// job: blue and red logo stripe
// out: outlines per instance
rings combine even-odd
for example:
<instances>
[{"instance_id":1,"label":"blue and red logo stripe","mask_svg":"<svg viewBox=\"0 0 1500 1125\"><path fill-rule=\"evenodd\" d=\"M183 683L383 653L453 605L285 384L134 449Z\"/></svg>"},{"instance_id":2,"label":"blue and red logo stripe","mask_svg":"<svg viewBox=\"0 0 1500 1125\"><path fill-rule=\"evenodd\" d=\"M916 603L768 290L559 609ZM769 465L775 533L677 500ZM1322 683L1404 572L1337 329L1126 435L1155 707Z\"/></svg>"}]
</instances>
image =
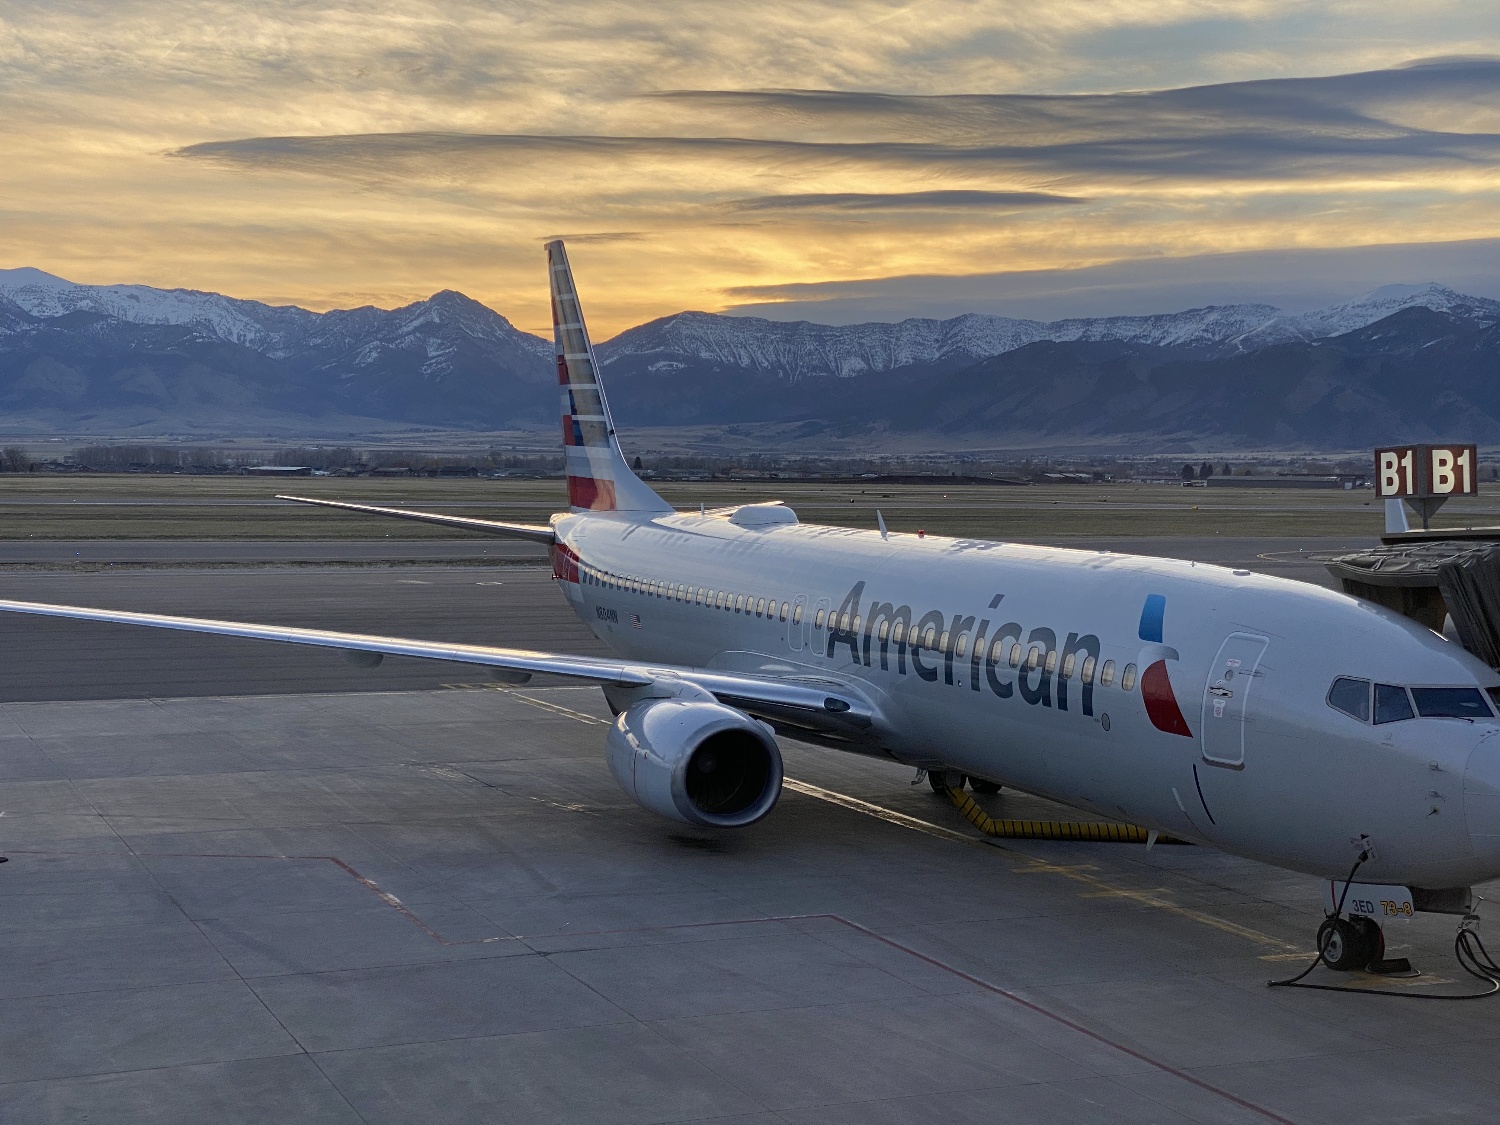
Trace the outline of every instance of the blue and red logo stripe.
<instances>
[{"instance_id":1,"label":"blue and red logo stripe","mask_svg":"<svg viewBox=\"0 0 1500 1125\"><path fill-rule=\"evenodd\" d=\"M1140 660L1144 668L1141 678L1141 691L1149 719L1158 730L1191 738L1192 733L1176 699L1169 677L1167 663L1178 659L1177 651L1163 644L1166 598L1161 594L1148 595L1143 606L1139 627L1139 639L1145 644L1141 651Z\"/></svg>"}]
</instances>

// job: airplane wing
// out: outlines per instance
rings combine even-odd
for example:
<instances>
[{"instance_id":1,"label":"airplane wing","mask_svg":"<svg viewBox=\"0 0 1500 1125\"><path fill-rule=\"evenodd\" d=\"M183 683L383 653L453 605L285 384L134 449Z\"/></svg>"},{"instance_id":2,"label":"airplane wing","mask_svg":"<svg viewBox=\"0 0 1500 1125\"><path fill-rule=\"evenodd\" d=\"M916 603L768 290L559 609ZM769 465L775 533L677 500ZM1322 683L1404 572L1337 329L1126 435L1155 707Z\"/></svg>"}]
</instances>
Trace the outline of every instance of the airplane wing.
<instances>
[{"instance_id":1,"label":"airplane wing","mask_svg":"<svg viewBox=\"0 0 1500 1125\"><path fill-rule=\"evenodd\" d=\"M357 504L287 495L277 495L276 499L437 524L532 541L548 545L554 543L554 533L549 526L508 523L476 518Z\"/></svg>"},{"instance_id":2,"label":"airplane wing","mask_svg":"<svg viewBox=\"0 0 1500 1125\"><path fill-rule=\"evenodd\" d=\"M7 600L0 600L0 611L317 646L342 650L466 663L517 672L550 674L619 688L643 688L674 681L689 682L715 695L720 701L778 725L841 741L869 741L875 722L874 709L850 685L835 679L777 679L725 672L487 646L415 640L352 633Z\"/></svg>"}]
</instances>

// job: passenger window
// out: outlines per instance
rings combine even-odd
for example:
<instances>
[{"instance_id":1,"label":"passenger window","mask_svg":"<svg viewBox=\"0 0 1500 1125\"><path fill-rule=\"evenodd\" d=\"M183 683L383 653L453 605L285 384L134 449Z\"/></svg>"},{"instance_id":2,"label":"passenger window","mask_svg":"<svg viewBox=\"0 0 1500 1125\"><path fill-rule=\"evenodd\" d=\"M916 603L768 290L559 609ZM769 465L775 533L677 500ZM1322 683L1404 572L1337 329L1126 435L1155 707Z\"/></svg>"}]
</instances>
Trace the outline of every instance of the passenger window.
<instances>
[{"instance_id":1,"label":"passenger window","mask_svg":"<svg viewBox=\"0 0 1500 1125\"><path fill-rule=\"evenodd\" d=\"M1009 664L1014 668L1019 667L1021 663L1023 650L1019 642L1017 642L1012 645L1009 655Z\"/></svg>"},{"instance_id":2,"label":"passenger window","mask_svg":"<svg viewBox=\"0 0 1500 1125\"><path fill-rule=\"evenodd\" d=\"M1368 722L1370 718L1370 695L1371 685L1368 680L1340 677L1334 681L1328 692L1327 701L1330 706L1361 722Z\"/></svg>"},{"instance_id":3,"label":"passenger window","mask_svg":"<svg viewBox=\"0 0 1500 1125\"><path fill-rule=\"evenodd\" d=\"M855 634L859 634L861 630L862 620L860 615L855 615L852 621L852 632Z\"/></svg>"},{"instance_id":4,"label":"passenger window","mask_svg":"<svg viewBox=\"0 0 1500 1125\"><path fill-rule=\"evenodd\" d=\"M882 620L878 630L878 639L882 642L887 642L890 635L890 622L887 620Z\"/></svg>"},{"instance_id":5,"label":"passenger window","mask_svg":"<svg viewBox=\"0 0 1500 1125\"><path fill-rule=\"evenodd\" d=\"M1450 687L1413 687L1411 691L1419 714L1424 717L1490 718L1492 715L1479 688Z\"/></svg>"},{"instance_id":6,"label":"passenger window","mask_svg":"<svg viewBox=\"0 0 1500 1125\"><path fill-rule=\"evenodd\" d=\"M756 604L756 616L761 617L765 615L766 600L763 598L759 598Z\"/></svg>"},{"instance_id":7,"label":"passenger window","mask_svg":"<svg viewBox=\"0 0 1500 1125\"><path fill-rule=\"evenodd\" d=\"M1076 662L1076 653L1069 653L1065 659L1062 666L1062 677L1066 679L1072 677Z\"/></svg>"},{"instance_id":8,"label":"passenger window","mask_svg":"<svg viewBox=\"0 0 1500 1125\"><path fill-rule=\"evenodd\" d=\"M1377 725L1411 719L1415 714L1405 688L1397 685L1376 684L1374 690L1374 721Z\"/></svg>"},{"instance_id":9,"label":"passenger window","mask_svg":"<svg viewBox=\"0 0 1500 1125\"><path fill-rule=\"evenodd\" d=\"M897 645L902 644L905 634L905 623L898 620L894 625L892 632L892 638Z\"/></svg>"},{"instance_id":10,"label":"passenger window","mask_svg":"<svg viewBox=\"0 0 1500 1125\"><path fill-rule=\"evenodd\" d=\"M1137 669L1135 664L1127 664L1123 670L1121 680L1121 689L1127 692L1132 690L1135 684Z\"/></svg>"},{"instance_id":11,"label":"passenger window","mask_svg":"<svg viewBox=\"0 0 1500 1125\"><path fill-rule=\"evenodd\" d=\"M1111 686L1114 680L1115 668L1115 662L1112 660L1106 660L1100 670L1099 681L1100 685L1106 687Z\"/></svg>"},{"instance_id":12,"label":"passenger window","mask_svg":"<svg viewBox=\"0 0 1500 1125\"><path fill-rule=\"evenodd\" d=\"M1046 672L1050 674L1056 671L1058 655L1056 650L1048 651L1044 667Z\"/></svg>"},{"instance_id":13,"label":"passenger window","mask_svg":"<svg viewBox=\"0 0 1500 1125\"><path fill-rule=\"evenodd\" d=\"M814 628L820 630L823 628L825 611L821 608L816 611L814 619Z\"/></svg>"},{"instance_id":14,"label":"passenger window","mask_svg":"<svg viewBox=\"0 0 1500 1125\"><path fill-rule=\"evenodd\" d=\"M1034 671L1039 667L1041 660L1041 649L1036 646L1032 646L1027 653L1026 666L1029 671Z\"/></svg>"},{"instance_id":15,"label":"passenger window","mask_svg":"<svg viewBox=\"0 0 1500 1125\"><path fill-rule=\"evenodd\" d=\"M842 614L839 623L839 630L846 633L850 631L850 615L847 611Z\"/></svg>"},{"instance_id":16,"label":"passenger window","mask_svg":"<svg viewBox=\"0 0 1500 1125\"><path fill-rule=\"evenodd\" d=\"M803 606L799 604L794 608L792 622L795 625L801 625L803 614Z\"/></svg>"},{"instance_id":17,"label":"passenger window","mask_svg":"<svg viewBox=\"0 0 1500 1125\"><path fill-rule=\"evenodd\" d=\"M1097 660L1091 656L1085 658L1080 673L1080 679L1083 684L1088 684L1092 683Z\"/></svg>"},{"instance_id":18,"label":"passenger window","mask_svg":"<svg viewBox=\"0 0 1500 1125\"><path fill-rule=\"evenodd\" d=\"M967 656L969 640L967 633L961 633L958 637L955 646L955 656L959 658Z\"/></svg>"},{"instance_id":19,"label":"passenger window","mask_svg":"<svg viewBox=\"0 0 1500 1125\"><path fill-rule=\"evenodd\" d=\"M941 635L938 641L938 651L945 653L949 651L950 634L946 629Z\"/></svg>"},{"instance_id":20,"label":"passenger window","mask_svg":"<svg viewBox=\"0 0 1500 1125\"><path fill-rule=\"evenodd\" d=\"M1004 643L1003 639L998 639L992 645L988 657L988 664L999 666L1004 660Z\"/></svg>"},{"instance_id":21,"label":"passenger window","mask_svg":"<svg viewBox=\"0 0 1500 1125\"><path fill-rule=\"evenodd\" d=\"M779 616L780 621L785 622L788 620L790 606L788 602L781 602Z\"/></svg>"},{"instance_id":22,"label":"passenger window","mask_svg":"<svg viewBox=\"0 0 1500 1125\"><path fill-rule=\"evenodd\" d=\"M935 645L936 637L936 631L935 626L929 625L924 632L922 639L922 646L931 650Z\"/></svg>"},{"instance_id":23,"label":"passenger window","mask_svg":"<svg viewBox=\"0 0 1500 1125\"><path fill-rule=\"evenodd\" d=\"M745 597L742 595L736 595L734 610L737 614L743 612L745 603Z\"/></svg>"}]
</instances>

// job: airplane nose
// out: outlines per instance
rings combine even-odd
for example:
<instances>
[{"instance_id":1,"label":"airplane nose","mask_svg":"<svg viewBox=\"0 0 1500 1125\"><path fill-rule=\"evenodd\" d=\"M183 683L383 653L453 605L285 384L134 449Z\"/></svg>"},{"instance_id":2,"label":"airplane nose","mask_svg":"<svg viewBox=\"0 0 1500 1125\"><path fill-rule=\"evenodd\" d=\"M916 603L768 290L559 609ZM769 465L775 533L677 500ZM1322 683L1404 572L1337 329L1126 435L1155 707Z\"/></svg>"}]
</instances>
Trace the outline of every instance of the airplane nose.
<instances>
[{"instance_id":1,"label":"airplane nose","mask_svg":"<svg viewBox=\"0 0 1500 1125\"><path fill-rule=\"evenodd\" d=\"M1500 862L1500 732L1490 732L1483 737L1471 752L1466 765L1464 783L1464 804L1469 833L1476 856Z\"/></svg>"}]
</instances>

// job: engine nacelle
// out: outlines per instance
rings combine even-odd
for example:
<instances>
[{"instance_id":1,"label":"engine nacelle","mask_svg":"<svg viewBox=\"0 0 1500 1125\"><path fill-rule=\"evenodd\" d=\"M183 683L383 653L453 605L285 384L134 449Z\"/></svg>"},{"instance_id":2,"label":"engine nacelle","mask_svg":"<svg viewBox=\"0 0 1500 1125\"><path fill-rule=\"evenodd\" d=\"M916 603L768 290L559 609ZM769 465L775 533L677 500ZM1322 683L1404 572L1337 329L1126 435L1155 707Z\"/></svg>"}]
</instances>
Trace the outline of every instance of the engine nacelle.
<instances>
[{"instance_id":1,"label":"engine nacelle","mask_svg":"<svg viewBox=\"0 0 1500 1125\"><path fill-rule=\"evenodd\" d=\"M773 809L782 790L783 768L779 748L767 728L754 719L714 700L703 693L704 697L644 699L620 713L606 741L608 764L619 784L644 808L680 822L713 827L742 827L758 821Z\"/></svg>"}]
</instances>

